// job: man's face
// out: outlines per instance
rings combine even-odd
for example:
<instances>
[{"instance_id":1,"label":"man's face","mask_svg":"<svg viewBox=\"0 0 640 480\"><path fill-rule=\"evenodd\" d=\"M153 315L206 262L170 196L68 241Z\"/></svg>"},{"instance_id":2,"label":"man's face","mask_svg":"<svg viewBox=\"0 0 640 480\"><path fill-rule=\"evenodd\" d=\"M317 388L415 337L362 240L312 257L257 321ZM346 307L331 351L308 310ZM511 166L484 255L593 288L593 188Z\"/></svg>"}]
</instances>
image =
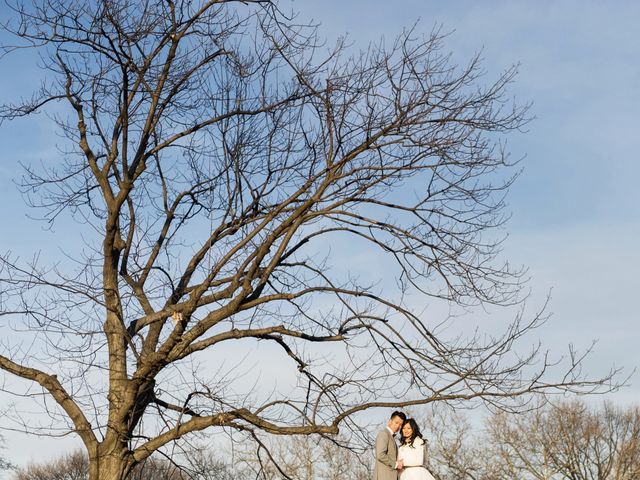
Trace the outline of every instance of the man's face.
<instances>
[{"instance_id":1,"label":"man's face","mask_svg":"<svg viewBox=\"0 0 640 480\"><path fill-rule=\"evenodd\" d=\"M397 433L400 429L402 427L403 421L399 416L395 416L390 419L388 423L388 427L395 433Z\"/></svg>"}]
</instances>

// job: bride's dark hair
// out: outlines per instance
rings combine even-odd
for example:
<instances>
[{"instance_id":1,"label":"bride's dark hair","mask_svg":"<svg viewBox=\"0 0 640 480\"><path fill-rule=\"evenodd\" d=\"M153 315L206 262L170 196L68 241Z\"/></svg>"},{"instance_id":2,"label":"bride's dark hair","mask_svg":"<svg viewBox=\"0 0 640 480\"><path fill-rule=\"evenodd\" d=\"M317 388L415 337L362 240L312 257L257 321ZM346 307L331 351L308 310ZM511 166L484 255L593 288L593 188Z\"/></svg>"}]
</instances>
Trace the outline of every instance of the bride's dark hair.
<instances>
[{"instance_id":1,"label":"bride's dark hair","mask_svg":"<svg viewBox=\"0 0 640 480\"><path fill-rule=\"evenodd\" d=\"M416 438L423 439L419 428L416 422L413 418L409 418L404 421L403 428L407 424L411 425L412 433L410 437L405 437L401 430L401 445L410 444L413 448L413 444Z\"/></svg>"}]
</instances>

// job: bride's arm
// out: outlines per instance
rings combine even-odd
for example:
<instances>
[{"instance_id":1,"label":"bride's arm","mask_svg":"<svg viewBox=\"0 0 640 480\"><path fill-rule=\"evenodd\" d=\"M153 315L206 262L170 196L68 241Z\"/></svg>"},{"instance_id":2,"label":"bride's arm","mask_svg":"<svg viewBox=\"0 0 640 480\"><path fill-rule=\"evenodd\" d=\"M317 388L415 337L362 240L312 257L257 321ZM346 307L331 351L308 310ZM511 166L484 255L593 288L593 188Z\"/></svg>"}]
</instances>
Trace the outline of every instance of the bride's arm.
<instances>
[{"instance_id":1,"label":"bride's arm","mask_svg":"<svg viewBox=\"0 0 640 480\"><path fill-rule=\"evenodd\" d=\"M422 465L426 470L428 465L427 445L426 441L424 441L422 447Z\"/></svg>"}]
</instances>

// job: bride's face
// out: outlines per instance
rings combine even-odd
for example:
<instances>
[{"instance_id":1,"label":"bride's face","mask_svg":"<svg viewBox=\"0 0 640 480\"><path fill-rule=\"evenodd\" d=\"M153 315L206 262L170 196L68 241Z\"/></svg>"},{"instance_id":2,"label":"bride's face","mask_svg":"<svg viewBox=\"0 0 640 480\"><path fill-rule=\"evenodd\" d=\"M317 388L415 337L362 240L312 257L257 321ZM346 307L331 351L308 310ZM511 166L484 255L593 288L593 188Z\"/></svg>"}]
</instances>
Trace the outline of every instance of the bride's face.
<instances>
[{"instance_id":1,"label":"bride's face","mask_svg":"<svg viewBox=\"0 0 640 480\"><path fill-rule=\"evenodd\" d=\"M410 438L413 433L413 431L410 424L408 423L406 423L402 428L402 436L406 438Z\"/></svg>"}]
</instances>

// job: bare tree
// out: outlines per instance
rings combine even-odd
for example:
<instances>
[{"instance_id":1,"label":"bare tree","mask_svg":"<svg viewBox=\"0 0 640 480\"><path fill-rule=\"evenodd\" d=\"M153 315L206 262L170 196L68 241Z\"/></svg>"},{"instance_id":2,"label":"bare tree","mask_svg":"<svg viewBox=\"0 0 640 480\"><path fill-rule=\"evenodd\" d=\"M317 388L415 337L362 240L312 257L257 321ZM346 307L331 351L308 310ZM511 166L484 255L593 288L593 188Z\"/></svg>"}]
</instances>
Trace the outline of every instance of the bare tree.
<instances>
[{"instance_id":1,"label":"bare tree","mask_svg":"<svg viewBox=\"0 0 640 480\"><path fill-rule=\"evenodd\" d=\"M324 466L323 475L319 477L322 480L340 480L346 478L354 480L368 480L372 478L373 470L373 453L370 451L364 451L346 447L351 443L347 441L342 442L325 440L320 443L322 465Z\"/></svg>"},{"instance_id":2,"label":"bare tree","mask_svg":"<svg viewBox=\"0 0 640 480\"><path fill-rule=\"evenodd\" d=\"M268 480L276 480L284 478L289 478L297 480L338 480L347 478L354 480L367 480L371 478L373 454L369 451L363 452L349 447L350 442L339 438L330 439L315 435L300 437L277 437L270 442L269 451L273 457L273 461L265 461L249 449L241 453L239 463L246 467L245 471L250 472L257 478Z\"/></svg>"},{"instance_id":3,"label":"bare tree","mask_svg":"<svg viewBox=\"0 0 640 480\"><path fill-rule=\"evenodd\" d=\"M202 448L193 449L184 457L184 461L180 467L181 478L192 480L234 480L238 478L250 478L246 469L232 463L228 455L221 456L215 455L211 449ZM170 463L175 465L173 458Z\"/></svg>"},{"instance_id":4,"label":"bare tree","mask_svg":"<svg viewBox=\"0 0 640 480\"><path fill-rule=\"evenodd\" d=\"M481 428L472 428L466 415L438 409L428 417L425 431L429 444L431 471L440 480L457 479L482 480L630 480L640 477L640 412L637 407L617 408L606 402L599 408L574 400L554 405L550 404L525 412L515 413L501 412L486 418Z\"/></svg>"},{"instance_id":5,"label":"bare tree","mask_svg":"<svg viewBox=\"0 0 640 480\"><path fill-rule=\"evenodd\" d=\"M320 451L316 444L317 440L312 436L275 439L270 443L268 451L271 458L258 454L252 449L245 449L240 455L239 462L246 467L247 471L251 472L253 477L265 480L276 480L284 478L289 478L299 480L310 480L320 478L320 473L322 469Z\"/></svg>"},{"instance_id":6,"label":"bare tree","mask_svg":"<svg viewBox=\"0 0 640 480\"><path fill-rule=\"evenodd\" d=\"M492 464L492 459L487 448L487 442L482 439L480 433L473 428L465 415L461 412L456 412L445 409L434 409L426 418L425 427L422 432L427 445L428 465L429 470L437 480L469 480L494 479L488 473Z\"/></svg>"},{"instance_id":7,"label":"bare tree","mask_svg":"<svg viewBox=\"0 0 640 480\"><path fill-rule=\"evenodd\" d=\"M13 5L5 30L14 34L16 45L4 45L4 54L20 54L26 47L38 51L46 76L40 91L0 108L3 121L47 111L63 138L60 154L43 165L28 165L22 185L27 198L52 223L70 214L85 245L68 253L68 262L25 261L7 252L0 258L1 313L20 336L3 335L0 368L42 388L12 392L37 399L52 419L51 433L75 432L87 448L90 480L121 479L154 452L208 428L236 433L264 448L264 434L336 434L356 413L372 408L479 399L509 409L522 395L599 388L612 378L588 379L581 375L579 358L572 356L565 372L549 376L550 358L538 348L514 354L515 343L545 318L516 319L501 336L449 335L440 322L420 313L425 297L464 305L517 303L521 276L498 260L505 193L515 174L504 148L504 136L526 123L526 110L512 105L505 90L516 72L512 67L493 81L485 81L478 57L458 68L443 51L441 35L422 36L414 29L353 55L342 42L325 50L314 29L284 14L272 0L89 1L37 0ZM339 252L345 248L370 249L381 278L366 278ZM265 364L256 347L277 353L279 383L265 382L255 372ZM23 416L25 431L44 431Z\"/></svg>"},{"instance_id":8,"label":"bare tree","mask_svg":"<svg viewBox=\"0 0 640 480\"><path fill-rule=\"evenodd\" d=\"M237 477L231 475L230 468L219 460L213 458L211 454L198 450L193 452L195 456L188 469L178 465L174 462L165 459L150 457L135 466L127 476L127 480L230 480ZM31 463L24 467L17 470L13 476L13 480L87 480L89 476L89 462L86 453L79 449L53 460L37 463Z\"/></svg>"},{"instance_id":9,"label":"bare tree","mask_svg":"<svg viewBox=\"0 0 640 480\"><path fill-rule=\"evenodd\" d=\"M0 471L5 470L10 470L14 468L14 465L8 460L3 456L0 456ZM4 447L4 439L0 434L0 451L5 448Z\"/></svg>"},{"instance_id":10,"label":"bare tree","mask_svg":"<svg viewBox=\"0 0 640 480\"><path fill-rule=\"evenodd\" d=\"M590 408L582 402L574 401L520 415L495 415L489 424L489 439L488 444L492 445L500 470L499 479L526 479L551 480L560 479L583 480L631 480L640 477L640 411L637 407L625 409L606 404L600 409Z\"/></svg>"},{"instance_id":11,"label":"bare tree","mask_svg":"<svg viewBox=\"0 0 640 480\"><path fill-rule=\"evenodd\" d=\"M31 463L25 467L18 469L13 476L14 480L86 480L88 477L88 460L86 454L79 450L75 451L48 462L36 463Z\"/></svg>"}]
</instances>

